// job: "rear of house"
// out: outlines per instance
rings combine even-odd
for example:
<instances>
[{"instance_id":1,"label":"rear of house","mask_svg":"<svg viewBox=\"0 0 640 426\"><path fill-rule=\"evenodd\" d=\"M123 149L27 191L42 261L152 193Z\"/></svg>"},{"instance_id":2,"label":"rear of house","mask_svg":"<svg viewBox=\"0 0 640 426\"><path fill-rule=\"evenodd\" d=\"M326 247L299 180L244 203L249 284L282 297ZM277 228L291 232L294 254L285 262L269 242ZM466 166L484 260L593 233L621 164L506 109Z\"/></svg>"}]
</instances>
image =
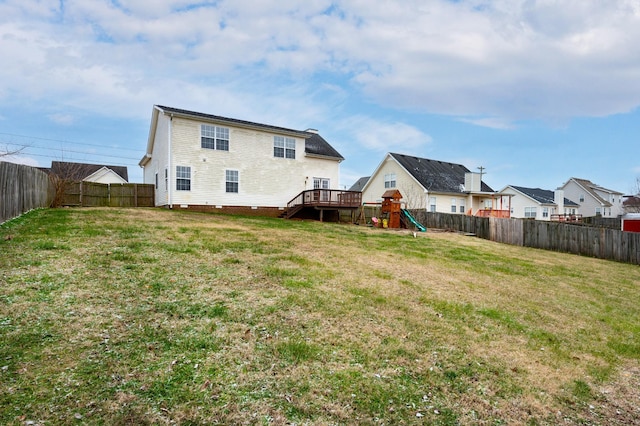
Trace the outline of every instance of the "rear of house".
<instances>
[{"instance_id":1,"label":"rear of house","mask_svg":"<svg viewBox=\"0 0 640 426\"><path fill-rule=\"evenodd\" d=\"M146 155L139 163L143 170L144 182L154 184L156 189L155 205L203 210L210 209L222 209L247 212L259 211L263 214L275 214L286 207L286 203L302 191L315 188L332 189L339 187L339 164L344 158L314 130L301 131L162 106L154 106L153 110Z\"/></svg>"}]
</instances>

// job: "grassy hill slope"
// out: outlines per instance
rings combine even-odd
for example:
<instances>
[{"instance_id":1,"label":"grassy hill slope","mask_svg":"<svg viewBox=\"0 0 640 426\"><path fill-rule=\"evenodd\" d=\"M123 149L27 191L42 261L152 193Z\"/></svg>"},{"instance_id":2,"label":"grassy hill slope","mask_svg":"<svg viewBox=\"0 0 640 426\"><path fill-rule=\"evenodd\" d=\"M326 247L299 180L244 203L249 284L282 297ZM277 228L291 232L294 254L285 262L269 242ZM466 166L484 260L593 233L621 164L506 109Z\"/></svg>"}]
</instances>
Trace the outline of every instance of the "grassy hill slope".
<instances>
[{"instance_id":1,"label":"grassy hill slope","mask_svg":"<svg viewBox=\"0 0 640 426\"><path fill-rule=\"evenodd\" d=\"M409 233L346 225L204 214L154 209L63 209L36 211L0 226L0 423L7 424L209 424L640 424L640 267L500 244L450 233L427 233L415 238Z\"/></svg>"}]
</instances>

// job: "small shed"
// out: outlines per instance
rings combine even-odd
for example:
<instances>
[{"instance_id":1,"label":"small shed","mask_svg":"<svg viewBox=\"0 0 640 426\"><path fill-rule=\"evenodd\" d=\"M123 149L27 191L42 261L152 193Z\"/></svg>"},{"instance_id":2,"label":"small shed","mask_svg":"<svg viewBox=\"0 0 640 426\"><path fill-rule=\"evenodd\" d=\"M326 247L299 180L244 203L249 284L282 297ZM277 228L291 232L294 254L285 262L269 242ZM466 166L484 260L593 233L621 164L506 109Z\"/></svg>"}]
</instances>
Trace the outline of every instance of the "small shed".
<instances>
[{"instance_id":1,"label":"small shed","mask_svg":"<svg viewBox=\"0 0 640 426\"><path fill-rule=\"evenodd\" d=\"M388 228L400 228L401 224L400 223L401 203L402 195L399 190L395 189L396 190L387 190L382 196L383 199L382 204L382 211L383 215L388 215Z\"/></svg>"},{"instance_id":2,"label":"small shed","mask_svg":"<svg viewBox=\"0 0 640 426\"><path fill-rule=\"evenodd\" d=\"M622 224L622 231L633 232L640 232L640 213L628 213L623 215L621 220Z\"/></svg>"}]
</instances>

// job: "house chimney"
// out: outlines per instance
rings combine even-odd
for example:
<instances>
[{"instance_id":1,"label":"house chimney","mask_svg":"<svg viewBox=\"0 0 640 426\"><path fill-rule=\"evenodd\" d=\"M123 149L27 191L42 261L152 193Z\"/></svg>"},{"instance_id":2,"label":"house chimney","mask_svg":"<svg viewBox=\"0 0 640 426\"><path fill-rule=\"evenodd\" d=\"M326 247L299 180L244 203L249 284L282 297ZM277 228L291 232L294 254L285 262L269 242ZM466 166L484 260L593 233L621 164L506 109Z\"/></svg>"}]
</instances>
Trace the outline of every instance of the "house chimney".
<instances>
[{"instance_id":1,"label":"house chimney","mask_svg":"<svg viewBox=\"0 0 640 426\"><path fill-rule=\"evenodd\" d=\"M465 179L464 186L466 190L470 192L481 192L481 173L466 172L465 175Z\"/></svg>"},{"instance_id":2,"label":"house chimney","mask_svg":"<svg viewBox=\"0 0 640 426\"><path fill-rule=\"evenodd\" d=\"M564 190L563 190L559 188L555 190L554 195L554 203L556 204L557 208L557 213L562 215L563 213L564 215Z\"/></svg>"}]
</instances>

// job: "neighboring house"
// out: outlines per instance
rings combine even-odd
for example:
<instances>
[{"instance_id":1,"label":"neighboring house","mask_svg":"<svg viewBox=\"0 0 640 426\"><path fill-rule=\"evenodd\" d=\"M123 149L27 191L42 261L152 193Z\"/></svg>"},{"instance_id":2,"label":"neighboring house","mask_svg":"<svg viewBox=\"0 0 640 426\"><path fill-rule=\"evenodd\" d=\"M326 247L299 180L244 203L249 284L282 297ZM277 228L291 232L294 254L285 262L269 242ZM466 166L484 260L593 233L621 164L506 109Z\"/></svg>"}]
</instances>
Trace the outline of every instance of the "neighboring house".
<instances>
[{"instance_id":1,"label":"neighboring house","mask_svg":"<svg viewBox=\"0 0 640 426\"><path fill-rule=\"evenodd\" d=\"M362 177L357 180L349 189L349 191L362 191L363 188L370 178L369 176L365 177Z\"/></svg>"},{"instance_id":2,"label":"neighboring house","mask_svg":"<svg viewBox=\"0 0 640 426\"><path fill-rule=\"evenodd\" d=\"M511 185L508 185L498 193L511 196L511 218L527 218L541 220L567 220L576 219L579 205L569 199L564 197L564 191L560 189L554 191L537 188L529 188Z\"/></svg>"},{"instance_id":3,"label":"neighboring house","mask_svg":"<svg viewBox=\"0 0 640 426\"><path fill-rule=\"evenodd\" d=\"M127 167L123 166L116 166L81 163L56 161L52 161L51 168L44 170L53 174L66 181L83 181L110 184L122 184L128 182L128 174Z\"/></svg>"},{"instance_id":4,"label":"neighboring house","mask_svg":"<svg viewBox=\"0 0 640 426\"><path fill-rule=\"evenodd\" d=\"M604 188L591 182L592 181L572 177L560 187L564 192L565 196L580 205L578 213L585 217L601 216L604 217L618 217L624 213L623 206L623 193L616 191Z\"/></svg>"},{"instance_id":5,"label":"neighboring house","mask_svg":"<svg viewBox=\"0 0 640 426\"><path fill-rule=\"evenodd\" d=\"M640 213L640 195L628 195L624 196L623 209L625 213Z\"/></svg>"},{"instance_id":6,"label":"neighboring house","mask_svg":"<svg viewBox=\"0 0 640 426\"><path fill-rule=\"evenodd\" d=\"M463 165L393 153L388 153L375 170L362 189L363 195L363 202L381 202L383 193L390 189L398 189L402 195L402 199L408 209L425 209L432 212L467 214L475 214L494 213L500 211L508 214L508 205L500 205L503 200L485 183L481 181L481 174L471 172Z\"/></svg>"},{"instance_id":7,"label":"neighboring house","mask_svg":"<svg viewBox=\"0 0 640 426\"><path fill-rule=\"evenodd\" d=\"M344 158L314 130L301 131L163 106L155 105L153 109L146 153L139 164L143 169L144 182L155 184L155 206L162 206L201 209L225 209L239 211L259 210L263 213L271 214L284 209L289 201L304 190L337 188L339 181L339 164Z\"/></svg>"}]
</instances>

